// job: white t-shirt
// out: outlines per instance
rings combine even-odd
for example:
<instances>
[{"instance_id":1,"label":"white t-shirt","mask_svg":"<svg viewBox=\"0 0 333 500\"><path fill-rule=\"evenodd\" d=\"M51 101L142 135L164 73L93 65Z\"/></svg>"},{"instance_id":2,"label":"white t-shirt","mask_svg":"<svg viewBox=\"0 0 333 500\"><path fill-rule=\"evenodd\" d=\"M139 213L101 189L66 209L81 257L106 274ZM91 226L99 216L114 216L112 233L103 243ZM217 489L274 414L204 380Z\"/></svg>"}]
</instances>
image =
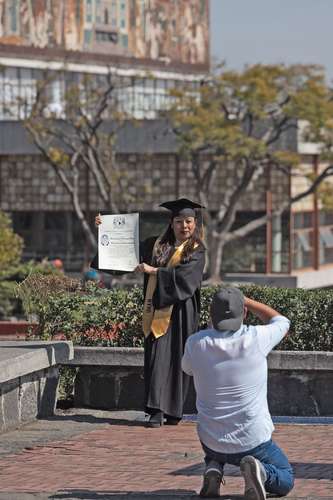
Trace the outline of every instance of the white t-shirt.
<instances>
[{"instance_id":1,"label":"white t-shirt","mask_svg":"<svg viewBox=\"0 0 333 500\"><path fill-rule=\"evenodd\" d=\"M267 402L267 355L282 339L288 333L290 322L285 316L275 316L268 325L252 326L243 325L237 332L221 332L214 329L202 330L189 337L186 343L182 364L183 371L193 376L197 396L196 403L198 414L198 432L200 440L212 450L222 453L237 453L247 451L269 440L274 429Z\"/></svg>"}]
</instances>

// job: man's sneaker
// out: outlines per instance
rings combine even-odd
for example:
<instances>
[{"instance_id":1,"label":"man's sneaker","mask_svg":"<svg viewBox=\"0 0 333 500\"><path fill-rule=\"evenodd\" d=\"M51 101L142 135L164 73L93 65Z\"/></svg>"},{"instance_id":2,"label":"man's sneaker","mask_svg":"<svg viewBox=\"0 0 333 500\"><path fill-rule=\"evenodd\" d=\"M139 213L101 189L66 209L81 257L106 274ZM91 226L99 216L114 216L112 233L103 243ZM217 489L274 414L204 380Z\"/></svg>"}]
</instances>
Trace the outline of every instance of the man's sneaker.
<instances>
[{"instance_id":1,"label":"man's sneaker","mask_svg":"<svg viewBox=\"0 0 333 500\"><path fill-rule=\"evenodd\" d=\"M241 459L240 466L241 473L244 478L245 482L245 491L244 495L246 500L266 500L266 493L264 485L266 481L267 476L265 470L260 461L256 459L252 456L246 456Z\"/></svg>"},{"instance_id":2,"label":"man's sneaker","mask_svg":"<svg viewBox=\"0 0 333 500\"><path fill-rule=\"evenodd\" d=\"M218 462L212 461L206 466L206 468L203 479L203 484L199 495L203 498L215 498L220 496L220 489L221 483L224 484L223 475L221 467Z\"/></svg>"}]
</instances>

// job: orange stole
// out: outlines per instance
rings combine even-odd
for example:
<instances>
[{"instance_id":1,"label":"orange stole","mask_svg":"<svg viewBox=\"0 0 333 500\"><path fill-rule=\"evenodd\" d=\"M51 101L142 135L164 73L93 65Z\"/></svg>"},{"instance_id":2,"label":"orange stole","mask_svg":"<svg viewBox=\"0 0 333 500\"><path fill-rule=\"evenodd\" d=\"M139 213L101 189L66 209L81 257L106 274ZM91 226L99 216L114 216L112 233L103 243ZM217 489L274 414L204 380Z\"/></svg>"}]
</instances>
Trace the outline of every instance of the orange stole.
<instances>
[{"instance_id":1,"label":"orange stole","mask_svg":"<svg viewBox=\"0 0 333 500\"><path fill-rule=\"evenodd\" d=\"M166 333L170 323L173 305L160 309L153 310L152 298L157 284L157 277L156 273L149 276L149 277L144 304L143 317L143 321L142 325L144 334L147 338L151 331L156 339L162 336ZM186 241L175 250L166 267L174 267L180 264L182 252L186 243ZM154 245L153 256L154 254L159 240L157 240Z\"/></svg>"}]
</instances>

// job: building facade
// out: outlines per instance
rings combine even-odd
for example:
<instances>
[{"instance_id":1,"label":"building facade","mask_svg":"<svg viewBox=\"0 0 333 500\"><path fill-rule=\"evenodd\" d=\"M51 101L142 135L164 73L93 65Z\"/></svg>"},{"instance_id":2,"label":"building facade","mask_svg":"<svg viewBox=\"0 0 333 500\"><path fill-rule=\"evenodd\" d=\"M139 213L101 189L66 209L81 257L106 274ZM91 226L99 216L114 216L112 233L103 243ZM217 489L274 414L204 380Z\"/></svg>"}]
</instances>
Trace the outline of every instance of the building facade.
<instances>
[{"instance_id":1,"label":"building facade","mask_svg":"<svg viewBox=\"0 0 333 500\"><path fill-rule=\"evenodd\" d=\"M45 72L52 73L52 84L49 91L52 110L59 110L68 82L79 81L83 74L101 78L110 73L117 78L121 93L122 110L132 114L136 118L154 118L159 110L164 110L170 99L170 89L180 85L195 88L209 70L209 4L207 0L6 0L0 0L0 120L23 119L35 98L38 82L45 77Z\"/></svg>"},{"instance_id":2,"label":"building facade","mask_svg":"<svg viewBox=\"0 0 333 500\"><path fill-rule=\"evenodd\" d=\"M49 50L51 48L66 51L101 53L109 55L118 55L140 59L158 60L168 63L200 64L209 66L208 0L0 0L0 44L8 46L31 47Z\"/></svg>"},{"instance_id":3,"label":"building facade","mask_svg":"<svg viewBox=\"0 0 333 500\"><path fill-rule=\"evenodd\" d=\"M25 238L25 258L63 258L67 270L80 271L92 252L85 244L81 229L74 214L69 196L51 168L33 145L22 123L35 101L39 81L51 74L48 92L49 110L61 117L64 107L64 96L69 85L80 82L87 74L98 83L111 74L119 89L117 99L120 111L140 120L140 128L129 124L119 135L117 147L117 160L126 178L126 190L131 196L131 202L121 209L141 211L142 215L142 235L159 232L162 213L157 214L159 202L182 196L196 198L193 175L188 164L179 157L176 139L160 119L160 114L174 102L170 90L180 88L196 95L196 91L209 72L209 0L0 0L0 208L12 214L15 230ZM324 210L318 195L310 195L302 202L295 205L282 217L272 219L266 225L243 238L227 245L223 262L224 279L235 281L256 281L293 286L319 287L333 285L333 212ZM303 188L297 180L272 170L269 174L258 179L240 203L235 226L270 212ZM82 205L92 224L96 212L103 209L93 179L88 174L80 180ZM304 168L314 172L319 170L317 146L304 144L299 136L290 131L287 148L302 154ZM217 210L225 185L235 181L237 174L231 165L226 165L215 181L211 195L211 210Z\"/></svg>"}]
</instances>

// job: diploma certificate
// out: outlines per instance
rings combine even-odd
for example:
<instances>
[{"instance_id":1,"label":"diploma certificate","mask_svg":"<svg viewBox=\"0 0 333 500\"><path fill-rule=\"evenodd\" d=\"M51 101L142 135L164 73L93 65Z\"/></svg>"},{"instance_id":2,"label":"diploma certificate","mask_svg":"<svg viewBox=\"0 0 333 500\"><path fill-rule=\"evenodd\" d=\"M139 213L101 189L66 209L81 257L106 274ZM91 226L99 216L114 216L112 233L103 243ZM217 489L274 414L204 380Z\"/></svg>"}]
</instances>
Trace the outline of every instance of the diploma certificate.
<instances>
[{"instance_id":1,"label":"diploma certificate","mask_svg":"<svg viewBox=\"0 0 333 500\"><path fill-rule=\"evenodd\" d=\"M103 269L125 271L133 271L139 263L139 213L128 214L106 215L101 216L101 223L98 227L98 268Z\"/></svg>"}]
</instances>

